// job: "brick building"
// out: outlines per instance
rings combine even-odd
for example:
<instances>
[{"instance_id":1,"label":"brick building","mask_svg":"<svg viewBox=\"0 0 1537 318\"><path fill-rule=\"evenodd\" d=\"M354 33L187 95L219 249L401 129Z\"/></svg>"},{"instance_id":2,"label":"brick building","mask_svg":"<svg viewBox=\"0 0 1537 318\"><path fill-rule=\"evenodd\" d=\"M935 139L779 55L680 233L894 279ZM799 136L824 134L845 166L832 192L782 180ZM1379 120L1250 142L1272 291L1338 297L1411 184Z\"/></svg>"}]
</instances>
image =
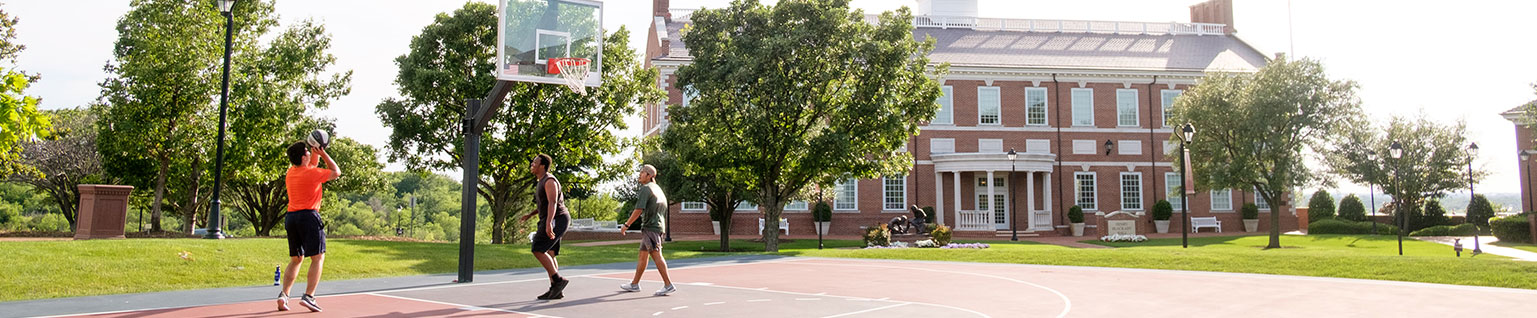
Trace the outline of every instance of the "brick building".
<instances>
[{"instance_id":1,"label":"brick building","mask_svg":"<svg viewBox=\"0 0 1537 318\"><path fill-rule=\"evenodd\" d=\"M1519 211L1537 211L1533 209L1537 204L1533 199L1532 174L1533 164L1537 164L1537 148L1533 142L1537 135L1532 126L1525 117L1525 105L1521 105L1500 114L1505 118L1512 122L1515 129L1518 154L1525 153L1526 157L1518 161L1518 169L1521 188L1522 205L1519 207ZM1537 217L1529 217L1528 221L1533 242L1537 242ZM1534 104L1537 100L1527 103Z\"/></svg>"},{"instance_id":2,"label":"brick building","mask_svg":"<svg viewBox=\"0 0 1537 318\"><path fill-rule=\"evenodd\" d=\"M915 15L915 39L933 38L938 41L930 57L934 63L950 63L950 73L942 79L944 95L938 102L942 108L936 119L921 126L921 132L906 145L916 163L905 176L852 180L836 185L832 234L857 234L859 227L880 223L906 213L907 205L934 206L938 221L954 228L961 235L1006 235L1013 225L1025 236L1068 234L1067 209L1076 204L1085 208L1086 235L1098 235L1096 213L1150 211L1154 202L1168 198L1179 212L1183 202L1170 189L1179 185L1179 174L1164 154L1177 150L1178 144L1168 142L1176 124L1164 122L1168 105L1209 71L1254 71L1268 62L1266 56L1234 35L1231 0L1214 0L1190 7L1192 23L1164 23L978 18L976 0L920 0ZM692 60L679 35L693 11L672 9L667 0L654 0L654 18L647 47L647 63L661 70L663 88L669 92L668 105L687 104L690 97L673 84L675 71ZM1243 231L1238 210L1247 201L1261 205L1261 228L1267 228L1271 209L1282 210L1283 228L1296 229L1295 209L1267 205L1243 188L1200 193L1188 199L1192 217L1217 216L1225 233ZM703 203L692 202L673 206L673 228L680 233L710 233L712 229ZM792 234L815 234L806 202L791 202L784 211ZM757 207L746 203L735 212L733 234L756 234L759 215ZM647 105L643 129L649 137L667 128L666 105ZM1143 215L1138 227L1152 230L1151 216ZM1011 162L1005 154L1012 149L1020 154Z\"/></svg>"}]
</instances>

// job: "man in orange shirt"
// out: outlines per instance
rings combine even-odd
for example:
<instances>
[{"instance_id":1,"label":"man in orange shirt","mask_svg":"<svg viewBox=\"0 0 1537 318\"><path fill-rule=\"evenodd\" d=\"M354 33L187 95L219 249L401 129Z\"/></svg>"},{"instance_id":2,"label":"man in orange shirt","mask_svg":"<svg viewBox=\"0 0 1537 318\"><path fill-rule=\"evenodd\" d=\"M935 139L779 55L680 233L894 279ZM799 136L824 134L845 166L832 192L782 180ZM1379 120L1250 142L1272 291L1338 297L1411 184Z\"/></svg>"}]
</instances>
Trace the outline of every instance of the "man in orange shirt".
<instances>
[{"instance_id":1,"label":"man in orange shirt","mask_svg":"<svg viewBox=\"0 0 1537 318\"><path fill-rule=\"evenodd\" d=\"M321 204L323 191L322 185L326 182L337 179L341 174L341 170L323 148L313 147L304 142L298 142L287 148L287 157L292 165L286 173L285 179L289 202L288 211L285 216L285 226L291 259L283 278L282 289L277 301L279 311L289 310L288 303L289 293L296 276L296 272L304 257L311 258L307 279L307 288L299 303L313 312L321 311L313 296L318 285L324 260L325 246L325 232L318 210ZM322 158L329 169L324 169L317 166Z\"/></svg>"}]
</instances>

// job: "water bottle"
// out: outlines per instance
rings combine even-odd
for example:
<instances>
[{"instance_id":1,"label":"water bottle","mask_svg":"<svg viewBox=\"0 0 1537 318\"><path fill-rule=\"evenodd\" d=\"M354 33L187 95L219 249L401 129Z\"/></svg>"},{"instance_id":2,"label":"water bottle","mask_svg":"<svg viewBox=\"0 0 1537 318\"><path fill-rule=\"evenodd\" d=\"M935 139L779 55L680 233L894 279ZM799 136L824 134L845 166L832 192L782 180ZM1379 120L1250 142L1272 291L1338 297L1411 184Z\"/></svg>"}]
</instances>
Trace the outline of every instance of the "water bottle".
<instances>
[{"instance_id":1,"label":"water bottle","mask_svg":"<svg viewBox=\"0 0 1537 318\"><path fill-rule=\"evenodd\" d=\"M281 276L280 267L276 266L275 265L274 278L274 282L273 286L280 286L279 281Z\"/></svg>"}]
</instances>

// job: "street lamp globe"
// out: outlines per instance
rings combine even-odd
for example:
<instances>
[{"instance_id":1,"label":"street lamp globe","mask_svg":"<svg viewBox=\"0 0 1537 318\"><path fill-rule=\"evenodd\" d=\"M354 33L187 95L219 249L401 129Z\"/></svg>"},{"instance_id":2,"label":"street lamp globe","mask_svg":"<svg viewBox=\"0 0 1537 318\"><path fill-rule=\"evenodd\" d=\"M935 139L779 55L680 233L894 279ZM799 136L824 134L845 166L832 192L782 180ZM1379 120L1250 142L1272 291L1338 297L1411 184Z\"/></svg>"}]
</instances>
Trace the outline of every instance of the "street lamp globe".
<instances>
[{"instance_id":1,"label":"street lamp globe","mask_svg":"<svg viewBox=\"0 0 1537 318\"><path fill-rule=\"evenodd\" d=\"M236 0L218 0L218 4L222 13L230 13L233 6Z\"/></svg>"},{"instance_id":2,"label":"street lamp globe","mask_svg":"<svg viewBox=\"0 0 1537 318\"><path fill-rule=\"evenodd\" d=\"M1182 127L1182 133L1183 139L1187 144L1193 139L1193 135L1195 131L1193 124L1187 123Z\"/></svg>"},{"instance_id":3,"label":"street lamp globe","mask_svg":"<svg viewBox=\"0 0 1537 318\"><path fill-rule=\"evenodd\" d=\"M1518 153L1520 160L1525 161L1529 159L1530 157L1530 153L1526 151L1522 151Z\"/></svg>"},{"instance_id":4,"label":"street lamp globe","mask_svg":"<svg viewBox=\"0 0 1537 318\"><path fill-rule=\"evenodd\" d=\"M1012 148L1008 151L1007 156L1007 158L1012 161L1016 159L1017 158L1017 154L1014 148Z\"/></svg>"},{"instance_id":5,"label":"street lamp globe","mask_svg":"<svg viewBox=\"0 0 1537 318\"><path fill-rule=\"evenodd\" d=\"M1478 153L1479 148L1475 141L1474 143L1470 143L1467 150L1470 157L1474 156Z\"/></svg>"},{"instance_id":6,"label":"street lamp globe","mask_svg":"<svg viewBox=\"0 0 1537 318\"><path fill-rule=\"evenodd\" d=\"M1106 155L1110 155L1114 148L1114 143L1110 140L1106 140L1104 144L1105 152Z\"/></svg>"},{"instance_id":7,"label":"street lamp globe","mask_svg":"<svg viewBox=\"0 0 1537 318\"><path fill-rule=\"evenodd\" d=\"M1401 158L1402 154L1402 147L1400 143L1395 141L1390 144L1390 155L1393 159L1397 159Z\"/></svg>"}]
</instances>

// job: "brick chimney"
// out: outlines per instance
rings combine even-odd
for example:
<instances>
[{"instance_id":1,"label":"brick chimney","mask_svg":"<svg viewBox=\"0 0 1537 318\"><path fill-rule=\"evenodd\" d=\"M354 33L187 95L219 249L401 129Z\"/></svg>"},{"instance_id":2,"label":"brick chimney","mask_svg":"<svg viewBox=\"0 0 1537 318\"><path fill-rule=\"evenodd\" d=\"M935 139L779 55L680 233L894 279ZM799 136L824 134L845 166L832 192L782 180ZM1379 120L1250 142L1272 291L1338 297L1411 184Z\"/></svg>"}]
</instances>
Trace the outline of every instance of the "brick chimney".
<instances>
[{"instance_id":1,"label":"brick chimney","mask_svg":"<svg viewBox=\"0 0 1537 318\"><path fill-rule=\"evenodd\" d=\"M1208 1L1190 6L1191 23L1202 23L1221 24L1225 25L1224 33L1230 35L1237 32L1234 23L1233 5L1232 0L1208 0Z\"/></svg>"},{"instance_id":2,"label":"brick chimney","mask_svg":"<svg viewBox=\"0 0 1537 318\"><path fill-rule=\"evenodd\" d=\"M667 21L671 21L672 17L670 13L670 0L653 0L653 6L654 12L653 16L659 17L663 17Z\"/></svg>"}]
</instances>

